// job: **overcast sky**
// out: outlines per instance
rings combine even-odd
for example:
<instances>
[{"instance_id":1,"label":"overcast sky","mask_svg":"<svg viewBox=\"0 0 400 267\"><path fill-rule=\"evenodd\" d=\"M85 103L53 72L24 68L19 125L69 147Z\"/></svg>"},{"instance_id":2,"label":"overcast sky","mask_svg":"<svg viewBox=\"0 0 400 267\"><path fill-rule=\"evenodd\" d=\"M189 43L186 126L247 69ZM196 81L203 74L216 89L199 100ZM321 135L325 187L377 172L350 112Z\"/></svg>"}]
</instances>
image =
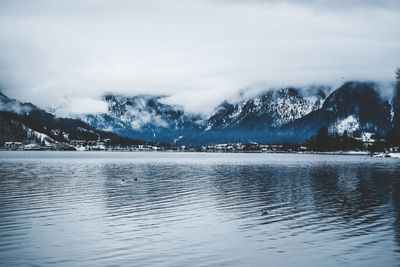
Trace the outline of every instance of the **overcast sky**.
<instances>
[{"instance_id":1,"label":"overcast sky","mask_svg":"<svg viewBox=\"0 0 400 267\"><path fill-rule=\"evenodd\" d=\"M231 1L225 0L159 1L155 0L137 1L104 1L98 0L36 1L0 0L0 86L7 95L23 101L30 101L42 107L69 103L69 108L75 112L100 112L106 107L98 100L106 92L129 95L146 94L163 94L170 95L168 102L184 105L189 112L209 112L224 99L235 97L240 89L257 84L263 87L299 86L318 84L337 86L344 80L373 80L381 82L393 82L395 68L400 66L400 0L307 0L287 1L267 0Z\"/></svg>"}]
</instances>

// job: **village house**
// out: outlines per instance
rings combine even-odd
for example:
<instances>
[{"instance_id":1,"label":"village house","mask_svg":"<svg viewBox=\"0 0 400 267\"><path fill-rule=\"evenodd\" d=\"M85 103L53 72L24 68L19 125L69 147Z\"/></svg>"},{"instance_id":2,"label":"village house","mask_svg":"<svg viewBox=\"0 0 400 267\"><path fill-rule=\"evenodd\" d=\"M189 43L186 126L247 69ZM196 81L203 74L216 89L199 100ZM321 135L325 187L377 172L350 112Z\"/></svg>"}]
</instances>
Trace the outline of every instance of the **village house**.
<instances>
[{"instance_id":1,"label":"village house","mask_svg":"<svg viewBox=\"0 0 400 267\"><path fill-rule=\"evenodd\" d=\"M23 145L22 142L5 142L4 147L6 149L15 150L19 149L23 149Z\"/></svg>"}]
</instances>

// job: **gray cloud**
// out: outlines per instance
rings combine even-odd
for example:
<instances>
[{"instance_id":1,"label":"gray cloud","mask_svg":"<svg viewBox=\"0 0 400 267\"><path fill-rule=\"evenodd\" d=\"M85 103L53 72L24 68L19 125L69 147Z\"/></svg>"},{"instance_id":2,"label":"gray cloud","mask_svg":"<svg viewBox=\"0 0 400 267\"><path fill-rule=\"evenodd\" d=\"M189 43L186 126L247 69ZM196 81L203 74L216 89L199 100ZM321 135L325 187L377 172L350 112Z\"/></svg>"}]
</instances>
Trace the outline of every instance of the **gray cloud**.
<instances>
[{"instance_id":1,"label":"gray cloud","mask_svg":"<svg viewBox=\"0 0 400 267\"><path fill-rule=\"evenodd\" d=\"M10 102L12 103L0 103L0 110L2 111L13 112L19 114L24 114L29 112L33 109L31 107L24 105L20 105L16 103Z\"/></svg>"},{"instance_id":2,"label":"gray cloud","mask_svg":"<svg viewBox=\"0 0 400 267\"><path fill-rule=\"evenodd\" d=\"M13 112L19 114L24 114L29 112L34 108L29 104L23 103L19 103L19 102L13 99L8 99L10 98L4 97L1 93L0 95L0 111Z\"/></svg>"},{"instance_id":3,"label":"gray cloud","mask_svg":"<svg viewBox=\"0 0 400 267\"><path fill-rule=\"evenodd\" d=\"M259 82L267 87L298 86L313 84L339 85L343 80L374 80L387 83L393 79L400 52L400 14L398 1L321 1L221 1L217 0L169 1L154 0L150 1L50 1L1 1L0 7L0 84L10 96L26 101L31 101L43 107L69 102L69 107L77 107L77 112L91 112L91 105L80 109L81 103L95 103L93 110L98 112L102 105L93 101L106 92L130 95L143 94L163 94L172 95L166 102L183 104L187 110L195 112L209 112L224 99L236 97L240 89Z\"/></svg>"},{"instance_id":4,"label":"gray cloud","mask_svg":"<svg viewBox=\"0 0 400 267\"><path fill-rule=\"evenodd\" d=\"M336 1L328 0L208 0L211 1L220 2L226 4L248 4L252 5L257 4L257 5L268 4L289 4L294 5L305 6L309 8L320 9L330 9L334 11L345 10L354 11L354 9L360 9L362 10L371 8L386 9L400 8L400 2L396 0L334 0Z\"/></svg>"}]
</instances>

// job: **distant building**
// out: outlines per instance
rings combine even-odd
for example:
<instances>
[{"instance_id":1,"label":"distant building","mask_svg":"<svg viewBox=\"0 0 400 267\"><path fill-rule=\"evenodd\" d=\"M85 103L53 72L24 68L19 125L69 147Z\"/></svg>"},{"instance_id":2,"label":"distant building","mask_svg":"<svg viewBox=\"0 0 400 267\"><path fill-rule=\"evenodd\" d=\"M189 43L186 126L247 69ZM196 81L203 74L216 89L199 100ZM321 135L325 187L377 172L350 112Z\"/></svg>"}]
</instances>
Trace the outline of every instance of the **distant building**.
<instances>
[{"instance_id":1,"label":"distant building","mask_svg":"<svg viewBox=\"0 0 400 267\"><path fill-rule=\"evenodd\" d=\"M55 145L55 149L58 150L76 150L73 147L65 143L56 143Z\"/></svg>"},{"instance_id":2,"label":"distant building","mask_svg":"<svg viewBox=\"0 0 400 267\"><path fill-rule=\"evenodd\" d=\"M237 143L233 144L232 149L240 150L244 149L244 145L241 144L240 138L239 138Z\"/></svg>"},{"instance_id":3,"label":"distant building","mask_svg":"<svg viewBox=\"0 0 400 267\"><path fill-rule=\"evenodd\" d=\"M85 140L72 140L71 139L70 144L74 146L78 146L78 145L82 146L86 145L87 141Z\"/></svg>"},{"instance_id":4,"label":"distant building","mask_svg":"<svg viewBox=\"0 0 400 267\"><path fill-rule=\"evenodd\" d=\"M98 140L97 142L96 140L96 145L99 146L105 146L106 144L106 142L104 141Z\"/></svg>"},{"instance_id":5,"label":"distant building","mask_svg":"<svg viewBox=\"0 0 400 267\"><path fill-rule=\"evenodd\" d=\"M41 150L41 146L37 144L28 144L24 146L24 150Z\"/></svg>"},{"instance_id":6,"label":"distant building","mask_svg":"<svg viewBox=\"0 0 400 267\"><path fill-rule=\"evenodd\" d=\"M20 142L5 142L4 147L6 149L16 150L17 149L21 149L23 148L23 144Z\"/></svg>"}]
</instances>

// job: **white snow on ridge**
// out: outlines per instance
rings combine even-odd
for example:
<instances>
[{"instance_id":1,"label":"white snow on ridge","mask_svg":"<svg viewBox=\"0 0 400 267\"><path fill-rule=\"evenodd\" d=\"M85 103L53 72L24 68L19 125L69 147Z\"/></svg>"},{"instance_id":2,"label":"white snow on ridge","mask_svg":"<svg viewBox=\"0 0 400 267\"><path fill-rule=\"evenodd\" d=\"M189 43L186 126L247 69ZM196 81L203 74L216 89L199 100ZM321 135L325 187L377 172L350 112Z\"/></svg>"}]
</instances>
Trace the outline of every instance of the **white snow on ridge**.
<instances>
[{"instance_id":1,"label":"white snow on ridge","mask_svg":"<svg viewBox=\"0 0 400 267\"><path fill-rule=\"evenodd\" d=\"M238 117L242 112L242 109L246 102L242 102L238 104L237 103L237 108L233 113L228 116L229 119L233 119Z\"/></svg>"},{"instance_id":2,"label":"white snow on ridge","mask_svg":"<svg viewBox=\"0 0 400 267\"><path fill-rule=\"evenodd\" d=\"M175 144L184 137L182 136L177 137L179 138L174 139L174 144Z\"/></svg>"},{"instance_id":3,"label":"white snow on ridge","mask_svg":"<svg viewBox=\"0 0 400 267\"><path fill-rule=\"evenodd\" d=\"M36 131L30 128L25 125L22 125L23 128L26 132L28 136L33 136L40 140L40 142L44 142L46 146L47 145L53 144L58 142L56 141L47 135Z\"/></svg>"},{"instance_id":4,"label":"white snow on ridge","mask_svg":"<svg viewBox=\"0 0 400 267\"><path fill-rule=\"evenodd\" d=\"M275 121L271 124L276 127L291 122L304 116L310 113L313 109L316 103L317 99L316 97L314 98L303 99L292 96L286 96L284 97L280 97L271 102L268 108L270 112L274 115Z\"/></svg>"},{"instance_id":5,"label":"white snow on ridge","mask_svg":"<svg viewBox=\"0 0 400 267\"><path fill-rule=\"evenodd\" d=\"M357 118L353 115L351 115L346 118L338 121L330 128L331 132L336 132L340 134L343 134L346 129L348 133L353 133L357 130L361 128L358 118Z\"/></svg>"}]
</instances>

